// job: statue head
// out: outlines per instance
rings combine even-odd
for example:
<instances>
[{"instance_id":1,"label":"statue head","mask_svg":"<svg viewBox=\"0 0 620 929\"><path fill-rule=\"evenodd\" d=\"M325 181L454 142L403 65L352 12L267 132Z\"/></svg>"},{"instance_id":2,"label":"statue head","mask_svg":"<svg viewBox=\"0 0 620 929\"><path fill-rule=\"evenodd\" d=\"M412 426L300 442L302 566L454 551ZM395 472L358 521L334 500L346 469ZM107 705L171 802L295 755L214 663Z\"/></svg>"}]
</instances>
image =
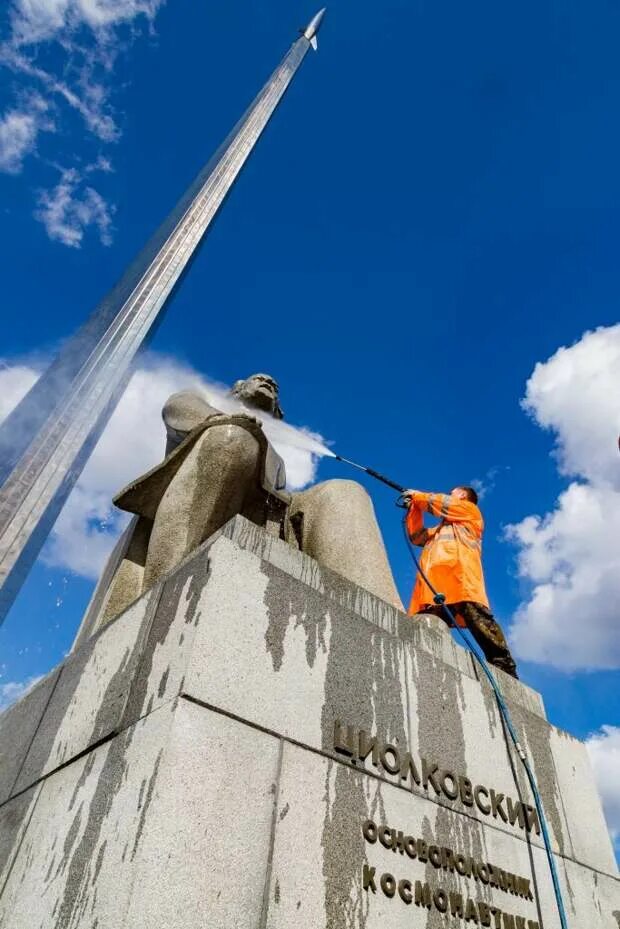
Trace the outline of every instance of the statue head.
<instances>
[{"instance_id":1,"label":"statue head","mask_svg":"<svg viewBox=\"0 0 620 929\"><path fill-rule=\"evenodd\" d=\"M267 412L278 419L283 419L283 412L279 403L279 388L276 380L267 374L257 373L244 380L237 380L231 390L231 395L241 401L245 406Z\"/></svg>"}]
</instances>

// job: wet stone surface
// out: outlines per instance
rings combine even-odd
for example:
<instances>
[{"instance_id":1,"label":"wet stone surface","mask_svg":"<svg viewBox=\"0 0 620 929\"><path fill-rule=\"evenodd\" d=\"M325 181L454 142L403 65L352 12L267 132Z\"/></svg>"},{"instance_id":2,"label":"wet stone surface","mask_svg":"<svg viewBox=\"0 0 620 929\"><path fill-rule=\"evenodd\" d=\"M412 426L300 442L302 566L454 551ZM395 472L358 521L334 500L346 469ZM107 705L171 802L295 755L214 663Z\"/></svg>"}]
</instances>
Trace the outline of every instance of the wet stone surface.
<instances>
[{"instance_id":1,"label":"wet stone surface","mask_svg":"<svg viewBox=\"0 0 620 929\"><path fill-rule=\"evenodd\" d=\"M27 793L5 805L1 822L14 849L0 901L1 929L47 928L152 929L163 926L201 929L206 924L254 928L259 922L274 816L274 787L277 781L279 752L277 740L184 701L164 706L114 738L46 779L35 802ZM240 763L238 777L229 778L229 770Z\"/></svg>"},{"instance_id":2,"label":"wet stone surface","mask_svg":"<svg viewBox=\"0 0 620 929\"><path fill-rule=\"evenodd\" d=\"M422 647L415 635L396 635L341 606L315 588L304 588L290 574L221 537L209 552L209 580L200 596L203 617L197 629L183 685L185 695L342 760L334 745L334 725L338 721L377 736L419 760L423 757L445 769L511 798L516 803L532 804L532 796L523 779L515 777L496 704L473 674L461 674L457 664L444 662L442 652ZM565 851L567 831L564 813L557 803L557 789L549 746L540 746L539 764L550 799L555 800L549 825L556 849ZM529 713L534 731L542 738L551 728L539 715ZM505 819L504 806L494 817L494 824L512 835L516 827ZM459 806L433 791L419 791L454 809ZM391 781L399 781L379 766L374 773ZM542 844L541 835L532 835L533 843ZM470 814L483 818L475 808Z\"/></svg>"},{"instance_id":3,"label":"wet stone surface","mask_svg":"<svg viewBox=\"0 0 620 929\"><path fill-rule=\"evenodd\" d=\"M516 841L503 832L442 809L372 777L288 744L284 752L277 807L287 815L277 817L266 925L270 929L285 929L297 925L323 926L327 929L379 929L385 925L423 929L495 924L496 914L501 926L560 928L546 857L541 849ZM615 917L620 891L617 879L557 859L571 929L616 929ZM513 877L502 885L501 870ZM464 914L470 911L470 919L459 916L461 904ZM453 920L449 918L452 905L456 908Z\"/></svg>"},{"instance_id":4,"label":"wet stone surface","mask_svg":"<svg viewBox=\"0 0 620 929\"><path fill-rule=\"evenodd\" d=\"M0 929L203 929L204 925L280 929L292 927L454 929L493 925L495 907L502 929L558 929L542 838L525 827L518 804L532 801L518 761L509 750L495 700L468 657L444 632L410 620L239 518L97 636L84 643L66 662L0 721L8 744L0 774ZM548 724L537 695L515 682L504 690L524 745L534 764L558 858L571 929L620 929L620 886L584 746ZM520 877L532 898L489 880L489 866ZM482 804L496 802L495 812L486 812L472 800L475 789ZM514 823L504 818L509 798L513 801ZM457 910L451 919L443 905Z\"/></svg>"},{"instance_id":5,"label":"wet stone surface","mask_svg":"<svg viewBox=\"0 0 620 929\"><path fill-rule=\"evenodd\" d=\"M19 792L123 727L122 720L130 689L135 680L137 664L141 654L145 633L152 615L152 608L159 591L153 590L131 606L128 611L69 656L60 668L60 674L30 746L14 790Z\"/></svg>"},{"instance_id":6,"label":"wet stone surface","mask_svg":"<svg viewBox=\"0 0 620 929\"><path fill-rule=\"evenodd\" d=\"M41 723L59 676L59 669L51 672L20 700L0 716L0 804L11 796L34 737Z\"/></svg>"}]
</instances>

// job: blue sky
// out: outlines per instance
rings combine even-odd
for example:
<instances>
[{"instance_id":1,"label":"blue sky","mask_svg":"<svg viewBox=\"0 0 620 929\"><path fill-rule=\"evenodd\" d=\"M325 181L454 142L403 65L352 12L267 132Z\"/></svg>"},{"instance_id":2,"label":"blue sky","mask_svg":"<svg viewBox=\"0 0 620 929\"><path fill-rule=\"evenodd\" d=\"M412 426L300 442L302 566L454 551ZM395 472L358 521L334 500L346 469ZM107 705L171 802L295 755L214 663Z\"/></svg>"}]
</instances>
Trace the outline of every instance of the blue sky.
<instances>
[{"instance_id":1,"label":"blue sky","mask_svg":"<svg viewBox=\"0 0 620 929\"><path fill-rule=\"evenodd\" d=\"M493 609L511 634L524 681L542 691L551 721L592 742L612 829L620 830L619 778L610 774L620 759L620 648L615 624L620 591L620 463L616 448L620 362L618 227L620 196L618 6L527 2L515 6L361 0L355 7L337 1L329 8L318 55L309 57L213 229L152 343L142 402L155 409L160 392L192 371L224 384L258 369L278 377L287 419L317 431L345 454L417 488L439 490L476 479L484 484L485 568ZM0 234L4 256L3 301L8 320L1 349L4 408L95 306L245 108L313 10L295 0L198 5L150 0L41 0L29 5L17 0L3 10L0 58ZM0 685L8 698L59 660L70 645L93 583L87 549L98 550L108 499L101 460L81 499L37 567L0 633ZM390 491L369 483L402 595L408 597L413 576ZM133 415L128 407L106 449L112 458ZM317 477L348 476L336 462L322 461ZM157 450L163 438L132 435Z\"/></svg>"}]
</instances>

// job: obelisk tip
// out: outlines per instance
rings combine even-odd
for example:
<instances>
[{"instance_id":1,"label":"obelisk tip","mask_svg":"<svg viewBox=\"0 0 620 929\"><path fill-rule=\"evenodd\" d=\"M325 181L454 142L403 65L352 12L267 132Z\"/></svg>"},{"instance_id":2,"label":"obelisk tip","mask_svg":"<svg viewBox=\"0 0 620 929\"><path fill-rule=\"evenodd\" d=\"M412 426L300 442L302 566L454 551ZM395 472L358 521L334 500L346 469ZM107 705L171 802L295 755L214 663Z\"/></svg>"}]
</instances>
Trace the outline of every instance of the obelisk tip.
<instances>
[{"instance_id":1,"label":"obelisk tip","mask_svg":"<svg viewBox=\"0 0 620 929\"><path fill-rule=\"evenodd\" d=\"M326 12L326 8L324 7L315 14L303 32L304 37L311 43L312 47L316 50L317 46L317 35Z\"/></svg>"}]
</instances>

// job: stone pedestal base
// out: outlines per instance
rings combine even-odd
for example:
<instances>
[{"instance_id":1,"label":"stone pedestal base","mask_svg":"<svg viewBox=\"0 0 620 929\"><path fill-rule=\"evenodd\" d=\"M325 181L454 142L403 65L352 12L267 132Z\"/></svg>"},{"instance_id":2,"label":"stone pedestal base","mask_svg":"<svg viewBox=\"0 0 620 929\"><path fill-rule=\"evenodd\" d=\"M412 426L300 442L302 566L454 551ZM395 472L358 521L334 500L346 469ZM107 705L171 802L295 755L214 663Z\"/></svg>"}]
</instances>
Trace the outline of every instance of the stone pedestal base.
<instances>
[{"instance_id":1,"label":"stone pedestal base","mask_svg":"<svg viewBox=\"0 0 620 929\"><path fill-rule=\"evenodd\" d=\"M230 929L454 927L493 926L503 929L556 929L559 925L542 843L522 769L506 741L493 696L466 654L446 633L410 619L238 517L175 572L74 653L0 720L0 928L5 929ZM619 929L620 883L584 745L548 724L539 695L498 672L526 750L533 761L548 819L572 929Z\"/></svg>"}]
</instances>

